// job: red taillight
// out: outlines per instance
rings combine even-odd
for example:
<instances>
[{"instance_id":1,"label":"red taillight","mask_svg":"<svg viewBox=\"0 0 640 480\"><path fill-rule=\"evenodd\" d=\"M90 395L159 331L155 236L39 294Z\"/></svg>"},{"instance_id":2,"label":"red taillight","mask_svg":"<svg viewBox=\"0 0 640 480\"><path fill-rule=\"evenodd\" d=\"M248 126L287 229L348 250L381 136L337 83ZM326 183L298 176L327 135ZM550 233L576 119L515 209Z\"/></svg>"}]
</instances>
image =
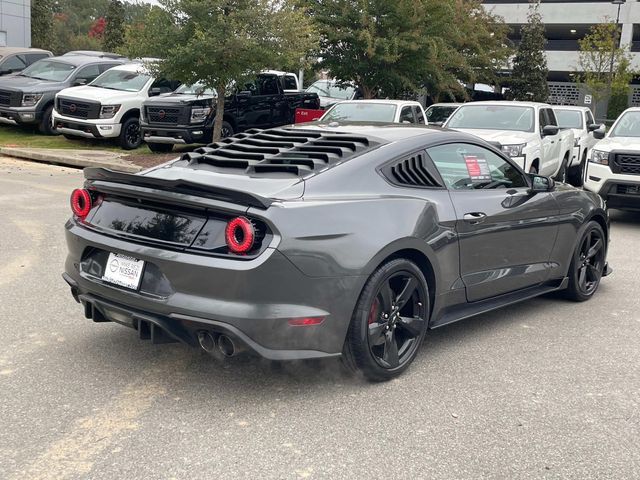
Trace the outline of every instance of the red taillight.
<instances>
[{"instance_id":1,"label":"red taillight","mask_svg":"<svg viewBox=\"0 0 640 480\"><path fill-rule=\"evenodd\" d=\"M228 222L225 231L225 235L227 246L232 253L239 254L245 254L253 248L256 237L256 233L255 228L251 221L245 217L237 217Z\"/></svg>"},{"instance_id":2,"label":"red taillight","mask_svg":"<svg viewBox=\"0 0 640 480\"><path fill-rule=\"evenodd\" d=\"M84 189L76 189L72 192L70 201L72 210L75 215L83 219L88 215L91 209L92 205L92 201L91 196L88 190Z\"/></svg>"},{"instance_id":3,"label":"red taillight","mask_svg":"<svg viewBox=\"0 0 640 480\"><path fill-rule=\"evenodd\" d=\"M324 321L324 317L307 317L305 318L296 318L288 320L289 325L294 326L308 326L319 325Z\"/></svg>"}]
</instances>

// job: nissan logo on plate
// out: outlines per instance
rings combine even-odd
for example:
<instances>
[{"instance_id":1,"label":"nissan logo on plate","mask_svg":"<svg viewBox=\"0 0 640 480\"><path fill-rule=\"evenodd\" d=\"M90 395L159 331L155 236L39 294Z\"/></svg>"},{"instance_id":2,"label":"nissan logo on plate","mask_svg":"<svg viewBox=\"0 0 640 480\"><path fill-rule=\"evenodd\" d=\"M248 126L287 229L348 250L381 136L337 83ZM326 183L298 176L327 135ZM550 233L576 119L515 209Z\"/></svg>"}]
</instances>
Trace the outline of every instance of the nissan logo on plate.
<instances>
[{"instance_id":1,"label":"nissan logo on plate","mask_svg":"<svg viewBox=\"0 0 640 480\"><path fill-rule=\"evenodd\" d=\"M166 112L164 110L160 110L158 113L160 119L164 119L166 115Z\"/></svg>"},{"instance_id":2,"label":"nissan logo on plate","mask_svg":"<svg viewBox=\"0 0 640 480\"><path fill-rule=\"evenodd\" d=\"M69 107L69 109L71 113L75 113L77 109L77 108L76 104L71 104Z\"/></svg>"}]
</instances>

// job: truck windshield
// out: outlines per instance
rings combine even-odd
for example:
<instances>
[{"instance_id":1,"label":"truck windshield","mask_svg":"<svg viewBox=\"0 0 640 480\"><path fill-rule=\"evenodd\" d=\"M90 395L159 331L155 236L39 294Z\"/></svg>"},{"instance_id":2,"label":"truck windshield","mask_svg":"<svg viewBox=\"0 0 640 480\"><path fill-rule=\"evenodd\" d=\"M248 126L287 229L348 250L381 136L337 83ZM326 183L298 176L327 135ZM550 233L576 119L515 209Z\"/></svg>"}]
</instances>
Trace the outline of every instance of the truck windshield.
<instances>
[{"instance_id":1,"label":"truck windshield","mask_svg":"<svg viewBox=\"0 0 640 480\"><path fill-rule=\"evenodd\" d=\"M202 85L198 84L192 85L183 85L176 89L174 93L178 94L191 95L197 95L216 96L215 90L206 88Z\"/></svg>"},{"instance_id":2,"label":"truck windshield","mask_svg":"<svg viewBox=\"0 0 640 480\"><path fill-rule=\"evenodd\" d=\"M449 119L446 126L450 128L520 131L533 132L535 124L534 119L534 111L533 107L498 105L465 105L458 108L456 112Z\"/></svg>"},{"instance_id":3,"label":"truck windshield","mask_svg":"<svg viewBox=\"0 0 640 480\"><path fill-rule=\"evenodd\" d=\"M640 137L640 111L631 111L633 112L628 112L622 115L616 123L609 136L612 137Z\"/></svg>"},{"instance_id":4,"label":"truck windshield","mask_svg":"<svg viewBox=\"0 0 640 480\"><path fill-rule=\"evenodd\" d=\"M554 109L559 128L583 129L582 112L573 110Z\"/></svg>"},{"instance_id":5,"label":"truck windshield","mask_svg":"<svg viewBox=\"0 0 640 480\"><path fill-rule=\"evenodd\" d=\"M366 103L362 101L355 101L357 102L341 103L336 105L326 112L320 120L324 122L342 122L346 121L357 122L391 123L395 120L396 106L392 104L376 103Z\"/></svg>"},{"instance_id":6,"label":"truck windshield","mask_svg":"<svg viewBox=\"0 0 640 480\"><path fill-rule=\"evenodd\" d=\"M338 86L335 82L317 81L307 88L307 92L312 93L316 93L318 96L348 100L353 98L355 90L352 86Z\"/></svg>"},{"instance_id":7,"label":"truck windshield","mask_svg":"<svg viewBox=\"0 0 640 480\"><path fill-rule=\"evenodd\" d=\"M114 70L112 69L105 72L93 81L89 86L129 92L137 92L141 90L151 78L150 76L143 73L121 70Z\"/></svg>"},{"instance_id":8,"label":"truck windshield","mask_svg":"<svg viewBox=\"0 0 640 480\"><path fill-rule=\"evenodd\" d=\"M35 63L21 72L21 73L18 75L43 80L61 82L68 78L76 68L76 66L66 63L56 61L44 60L40 60Z\"/></svg>"}]
</instances>

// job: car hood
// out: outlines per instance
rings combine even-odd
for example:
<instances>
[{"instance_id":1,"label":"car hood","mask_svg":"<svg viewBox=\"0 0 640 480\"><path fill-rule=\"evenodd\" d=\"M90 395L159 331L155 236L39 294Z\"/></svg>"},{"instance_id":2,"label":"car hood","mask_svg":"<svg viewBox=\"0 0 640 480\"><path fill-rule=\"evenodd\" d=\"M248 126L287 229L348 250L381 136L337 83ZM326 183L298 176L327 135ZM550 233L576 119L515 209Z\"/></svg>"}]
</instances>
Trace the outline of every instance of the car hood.
<instances>
[{"instance_id":1,"label":"car hood","mask_svg":"<svg viewBox=\"0 0 640 480\"><path fill-rule=\"evenodd\" d=\"M69 88L68 88L60 92L60 95L73 98L91 100L106 104L116 104L130 100L139 94L139 92L126 92L88 86L78 86Z\"/></svg>"},{"instance_id":2,"label":"car hood","mask_svg":"<svg viewBox=\"0 0 640 480\"><path fill-rule=\"evenodd\" d=\"M210 95L203 95L177 94L172 93L163 95L152 97L144 101L146 105L164 105L179 104L183 105L187 104L202 103L211 104L214 97Z\"/></svg>"},{"instance_id":3,"label":"car hood","mask_svg":"<svg viewBox=\"0 0 640 480\"><path fill-rule=\"evenodd\" d=\"M615 150L640 150L640 137L608 137L598 142L593 148L593 149L609 152Z\"/></svg>"},{"instance_id":4,"label":"car hood","mask_svg":"<svg viewBox=\"0 0 640 480\"><path fill-rule=\"evenodd\" d=\"M526 143L531 140L533 133L529 132L494 130L477 129L451 128L455 130L473 135L478 137L490 143L498 143L502 145L510 145Z\"/></svg>"},{"instance_id":5,"label":"car hood","mask_svg":"<svg viewBox=\"0 0 640 480\"><path fill-rule=\"evenodd\" d=\"M38 93L52 91L56 91L65 88L68 84L65 82L54 82L42 80L16 75L14 76L8 76L0 77L0 89L4 89L11 90Z\"/></svg>"}]
</instances>

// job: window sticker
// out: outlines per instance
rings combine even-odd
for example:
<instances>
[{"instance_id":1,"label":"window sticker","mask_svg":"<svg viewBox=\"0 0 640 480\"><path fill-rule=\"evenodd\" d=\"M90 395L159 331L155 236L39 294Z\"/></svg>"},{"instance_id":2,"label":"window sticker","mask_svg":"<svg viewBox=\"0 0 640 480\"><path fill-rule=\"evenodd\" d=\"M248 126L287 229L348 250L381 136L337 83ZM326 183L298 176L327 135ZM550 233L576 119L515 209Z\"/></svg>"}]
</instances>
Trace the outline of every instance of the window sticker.
<instances>
[{"instance_id":1,"label":"window sticker","mask_svg":"<svg viewBox=\"0 0 640 480\"><path fill-rule=\"evenodd\" d=\"M486 159L477 155L463 155L471 183L483 183L491 181L490 169Z\"/></svg>"}]
</instances>

